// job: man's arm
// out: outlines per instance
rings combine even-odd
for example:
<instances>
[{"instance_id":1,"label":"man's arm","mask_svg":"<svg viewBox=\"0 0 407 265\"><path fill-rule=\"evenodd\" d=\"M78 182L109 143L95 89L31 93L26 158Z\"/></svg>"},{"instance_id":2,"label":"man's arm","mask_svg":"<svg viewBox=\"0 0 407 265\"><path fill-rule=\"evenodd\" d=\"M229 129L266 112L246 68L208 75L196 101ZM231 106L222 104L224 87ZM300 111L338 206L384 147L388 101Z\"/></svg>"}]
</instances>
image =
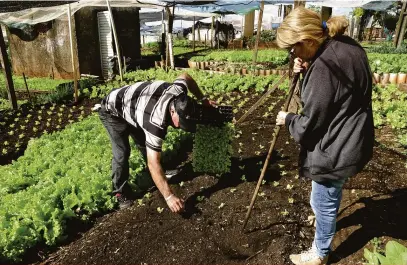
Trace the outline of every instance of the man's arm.
<instances>
[{"instance_id":1,"label":"man's arm","mask_svg":"<svg viewBox=\"0 0 407 265\"><path fill-rule=\"evenodd\" d=\"M160 162L161 153L153 150L147 147L147 164L153 180L157 187L160 192L165 199L167 204L171 211L175 213L179 213L184 207L184 203L182 199L180 199L172 193L171 189L167 182L165 175Z\"/></svg>"},{"instance_id":2,"label":"man's arm","mask_svg":"<svg viewBox=\"0 0 407 265\"><path fill-rule=\"evenodd\" d=\"M204 95L198 86L195 80L187 73L183 73L176 79L181 79L185 80L188 89L199 101L204 99Z\"/></svg>"}]
</instances>

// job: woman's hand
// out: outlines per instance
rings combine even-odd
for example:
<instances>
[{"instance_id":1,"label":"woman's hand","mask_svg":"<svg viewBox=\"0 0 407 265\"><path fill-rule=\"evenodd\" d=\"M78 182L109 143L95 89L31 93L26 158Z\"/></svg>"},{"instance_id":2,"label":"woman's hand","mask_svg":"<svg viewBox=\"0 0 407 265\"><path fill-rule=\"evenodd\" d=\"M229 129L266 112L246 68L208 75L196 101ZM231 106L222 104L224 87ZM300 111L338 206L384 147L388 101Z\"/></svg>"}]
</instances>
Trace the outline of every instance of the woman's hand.
<instances>
[{"instance_id":1,"label":"woman's hand","mask_svg":"<svg viewBox=\"0 0 407 265\"><path fill-rule=\"evenodd\" d=\"M277 116L276 121L276 125L285 125L285 119L288 113L283 111L280 111Z\"/></svg>"},{"instance_id":2,"label":"woman's hand","mask_svg":"<svg viewBox=\"0 0 407 265\"><path fill-rule=\"evenodd\" d=\"M294 64L293 69L294 73L300 73L306 71L309 65L308 62L304 62L302 59L297 57L294 61Z\"/></svg>"},{"instance_id":3,"label":"woman's hand","mask_svg":"<svg viewBox=\"0 0 407 265\"><path fill-rule=\"evenodd\" d=\"M304 69L302 65L302 61L303 63L302 59L297 57L296 59L295 57L293 69L294 73L299 73L303 71Z\"/></svg>"}]
</instances>

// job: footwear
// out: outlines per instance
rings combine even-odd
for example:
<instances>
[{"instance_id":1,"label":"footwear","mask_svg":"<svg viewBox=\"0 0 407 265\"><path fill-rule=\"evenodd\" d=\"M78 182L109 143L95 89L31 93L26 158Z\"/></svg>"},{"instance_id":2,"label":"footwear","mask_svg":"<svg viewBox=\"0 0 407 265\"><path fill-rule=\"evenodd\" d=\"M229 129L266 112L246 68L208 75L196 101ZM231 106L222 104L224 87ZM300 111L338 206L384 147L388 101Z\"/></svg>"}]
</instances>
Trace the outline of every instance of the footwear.
<instances>
[{"instance_id":1,"label":"footwear","mask_svg":"<svg viewBox=\"0 0 407 265\"><path fill-rule=\"evenodd\" d=\"M177 169L173 169L175 170L167 170L165 171L165 175L167 179L170 179L175 176L179 174L181 170Z\"/></svg>"},{"instance_id":2,"label":"footwear","mask_svg":"<svg viewBox=\"0 0 407 265\"><path fill-rule=\"evenodd\" d=\"M125 209L129 207L133 204L133 200L132 200L128 198L122 194L121 193L117 193L116 195L115 193L115 196L119 204L119 208L121 209Z\"/></svg>"},{"instance_id":3,"label":"footwear","mask_svg":"<svg viewBox=\"0 0 407 265\"><path fill-rule=\"evenodd\" d=\"M323 265L327 263L328 257L329 256L325 256L324 258L319 257L319 256L316 251L315 248L310 248L310 249L300 254L292 255L290 255L290 260L296 265Z\"/></svg>"}]
</instances>

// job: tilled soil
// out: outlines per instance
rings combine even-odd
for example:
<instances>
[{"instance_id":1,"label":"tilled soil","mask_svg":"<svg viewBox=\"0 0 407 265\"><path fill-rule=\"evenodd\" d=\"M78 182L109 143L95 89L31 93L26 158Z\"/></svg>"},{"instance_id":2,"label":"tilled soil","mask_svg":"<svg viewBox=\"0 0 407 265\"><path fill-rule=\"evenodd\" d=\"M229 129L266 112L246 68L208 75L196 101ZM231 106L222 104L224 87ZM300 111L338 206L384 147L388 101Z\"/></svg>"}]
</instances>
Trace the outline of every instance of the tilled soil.
<instances>
[{"instance_id":1,"label":"tilled soil","mask_svg":"<svg viewBox=\"0 0 407 265\"><path fill-rule=\"evenodd\" d=\"M283 102L283 92L277 91L264 105L256 111L242 124L235 129L240 132L233 142L235 152L230 173L219 177L193 172L191 164L187 161L181 174L171 181L174 191L186 200L186 211L180 215L169 212L163 199L157 191L151 192L128 209L109 213L95 220L93 227L76 237L72 242L49 255L43 263L48 264L290 264L289 255L310 247L313 239L314 227L308 219L313 214L309 204L310 180L298 178L297 169L298 145L294 143L285 129L281 130L272 159L246 229L242 232L242 225L272 138L275 117ZM401 203L407 201L407 182L406 157L377 146L374 150L374 157L365 170L347 182L344 188L342 205L339 213L337 227L338 232L335 237L330 262L336 264L362 264L364 247L372 249L371 240L377 236L382 247L390 238L407 245L407 212ZM236 115L237 119L258 99L260 95L252 99ZM263 116L273 102L279 102L268 118Z\"/></svg>"}]
</instances>

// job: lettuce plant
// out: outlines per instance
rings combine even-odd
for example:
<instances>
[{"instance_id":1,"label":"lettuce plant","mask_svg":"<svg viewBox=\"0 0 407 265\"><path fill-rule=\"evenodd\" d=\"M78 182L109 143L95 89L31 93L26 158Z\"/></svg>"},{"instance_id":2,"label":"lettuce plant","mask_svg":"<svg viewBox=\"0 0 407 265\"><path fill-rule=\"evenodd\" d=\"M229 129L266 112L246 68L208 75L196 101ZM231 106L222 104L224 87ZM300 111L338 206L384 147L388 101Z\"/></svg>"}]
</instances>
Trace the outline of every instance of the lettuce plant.
<instances>
[{"instance_id":1,"label":"lettuce plant","mask_svg":"<svg viewBox=\"0 0 407 265\"><path fill-rule=\"evenodd\" d=\"M234 126L231 124L227 124L221 127L201 125L198 125L194 140L192 165L195 172L201 172L217 174L230 173L232 150L231 142L234 135Z\"/></svg>"},{"instance_id":2,"label":"lettuce plant","mask_svg":"<svg viewBox=\"0 0 407 265\"><path fill-rule=\"evenodd\" d=\"M365 258L368 262L368 264L377 265L384 264L382 265L388 264L392 264L407 265L407 248L399 243L395 241L390 241L386 244L384 256L378 252L377 253L376 246L373 250L373 252L369 251L368 249L364 249L364 256Z\"/></svg>"}]
</instances>

